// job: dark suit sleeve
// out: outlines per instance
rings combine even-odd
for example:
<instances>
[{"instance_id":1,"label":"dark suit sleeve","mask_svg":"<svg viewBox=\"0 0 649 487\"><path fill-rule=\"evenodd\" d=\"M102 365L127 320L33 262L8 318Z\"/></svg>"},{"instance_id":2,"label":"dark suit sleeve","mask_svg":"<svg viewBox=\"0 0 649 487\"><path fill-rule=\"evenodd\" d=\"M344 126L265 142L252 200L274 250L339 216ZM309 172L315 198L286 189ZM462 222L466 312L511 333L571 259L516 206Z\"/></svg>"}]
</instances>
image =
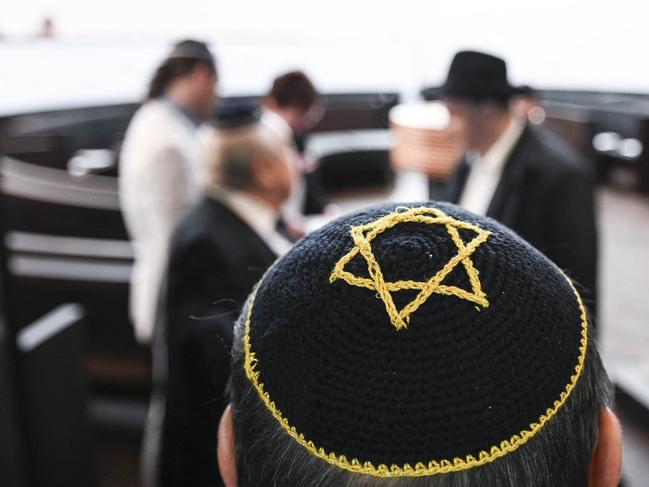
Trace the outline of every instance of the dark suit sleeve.
<instances>
[{"instance_id":1,"label":"dark suit sleeve","mask_svg":"<svg viewBox=\"0 0 649 487\"><path fill-rule=\"evenodd\" d=\"M557 174L557 180L552 184L553 192L546 197L551 210L548 214L549 221L546 226L550 231L546 255L570 275L580 291L593 316L596 314L597 283L597 266L598 250L593 179L589 174L575 169Z\"/></svg>"},{"instance_id":2,"label":"dark suit sleeve","mask_svg":"<svg viewBox=\"0 0 649 487\"><path fill-rule=\"evenodd\" d=\"M232 329L241 305L233 294L232 283L228 275L228 268L219 252L206 242L196 242L172 254L172 263L169 269L168 314L168 337L188 360L188 365L201 377L209 378L213 385L220 389L224 386L229 370L230 348L232 341Z\"/></svg>"},{"instance_id":3,"label":"dark suit sleeve","mask_svg":"<svg viewBox=\"0 0 649 487\"><path fill-rule=\"evenodd\" d=\"M220 251L203 238L189 236L193 230L186 226L177 231L171 247L170 264L168 269L165 321L168 369L167 406L164 437L166 446L163 457L166 478L165 485L220 485L215 453L218 422L227 401L225 391L230 369L230 353L233 323L238 313L238 304L229 298L231 290L227 267Z\"/></svg>"},{"instance_id":4,"label":"dark suit sleeve","mask_svg":"<svg viewBox=\"0 0 649 487\"><path fill-rule=\"evenodd\" d=\"M463 158L455 169L450 175L445 184L445 189L444 200L455 204L459 203L469 171L469 167L465 158Z\"/></svg>"}]
</instances>

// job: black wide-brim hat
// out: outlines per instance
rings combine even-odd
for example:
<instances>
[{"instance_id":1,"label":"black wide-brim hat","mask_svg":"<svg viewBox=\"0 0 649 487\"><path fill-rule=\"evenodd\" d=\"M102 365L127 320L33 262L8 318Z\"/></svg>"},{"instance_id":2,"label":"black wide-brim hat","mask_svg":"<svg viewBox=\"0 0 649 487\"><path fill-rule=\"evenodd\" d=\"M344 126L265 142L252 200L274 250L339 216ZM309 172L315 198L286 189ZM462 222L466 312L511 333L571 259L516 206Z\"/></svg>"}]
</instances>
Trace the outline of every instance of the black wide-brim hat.
<instances>
[{"instance_id":1,"label":"black wide-brim hat","mask_svg":"<svg viewBox=\"0 0 649 487\"><path fill-rule=\"evenodd\" d=\"M509 82L507 78L507 67L504 59L488 54L475 51L461 51L456 54L451 63L446 81L442 87L443 96L449 98L460 98L478 101L493 99L500 100L508 100L516 93L516 89Z\"/></svg>"},{"instance_id":2,"label":"black wide-brim hat","mask_svg":"<svg viewBox=\"0 0 649 487\"><path fill-rule=\"evenodd\" d=\"M424 202L418 204L377 206L341 218L300 240L261 280L241 316L246 375L262 403L289 436L311 454L338 468L379 477L418 477L465 470L496 461L534 438L564 405L581 376L588 346L587 312L575 287L559 268L521 238L493 220L473 214L451 204Z\"/></svg>"}]
</instances>

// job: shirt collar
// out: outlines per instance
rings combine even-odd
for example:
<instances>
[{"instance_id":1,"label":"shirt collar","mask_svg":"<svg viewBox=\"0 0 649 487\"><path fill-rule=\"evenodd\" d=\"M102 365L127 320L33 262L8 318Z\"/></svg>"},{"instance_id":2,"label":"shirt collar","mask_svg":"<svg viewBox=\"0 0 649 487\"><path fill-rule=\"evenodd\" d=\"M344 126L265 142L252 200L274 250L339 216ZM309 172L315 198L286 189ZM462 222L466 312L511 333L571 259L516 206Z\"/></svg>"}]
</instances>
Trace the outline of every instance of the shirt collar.
<instances>
[{"instance_id":1,"label":"shirt collar","mask_svg":"<svg viewBox=\"0 0 649 487\"><path fill-rule=\"evenodd\" d=\"M471 165L479 165L482 170L497 172L501 172L506 162L509 155L522 134L524 128L524 124L512 118L509 124L505 130L485 154L481 157L475 150L468 154L467 159Z\"/></svg>"},{"instance_id":2,"label":"shirt collar","mask_svg":"<svg viewBox=\"0 0 649 487\"><path fill-rule=\"evenodd\" d=\"M263 201L255 197L244 192L225 189L220 189L209 192L211 196L219 200L227 206L255 232L262 237L272 234L276 229L276 224L280 216L280 212Z\"/></svg>"},{"instance_id":3,"label":"shirt collar","mask_svg":"<svg viewBox=\"0 0 649 487\"><path fill-rule=\"evenodd\" d=\"M199 128L203 124L203 120L193 114L188 110L182 107L169 97L165 95L161 96L161 101L171 108L180 115L195 129Z\"/></svg>"}]
</instances>

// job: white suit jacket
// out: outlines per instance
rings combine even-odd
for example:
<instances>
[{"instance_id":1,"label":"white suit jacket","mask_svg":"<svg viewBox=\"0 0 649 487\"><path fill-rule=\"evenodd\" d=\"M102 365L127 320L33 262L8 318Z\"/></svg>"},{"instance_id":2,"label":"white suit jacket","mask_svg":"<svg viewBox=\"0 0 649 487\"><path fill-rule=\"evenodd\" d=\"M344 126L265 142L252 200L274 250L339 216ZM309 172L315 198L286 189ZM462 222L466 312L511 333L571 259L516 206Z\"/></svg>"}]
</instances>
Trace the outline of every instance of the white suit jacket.
<instances>
[{"instance_id":1,"label":"white suit jacket","mask_svg":"<svg viewBox=\"0 0 649 487\"><path fill-rule=\"evenodd\" d=\"M147 102L136 112L126 132L120 159L120 201L127 228L134 246L135 260L131 281L130 298L130 311L137 339L142 342L150 342L156 317L161 284L167 264L170 238L180 218L194 201L197 191L195 160L197 153L197 130L190 120L167 100L153 100Z\"/></svg>"}]
</instances>

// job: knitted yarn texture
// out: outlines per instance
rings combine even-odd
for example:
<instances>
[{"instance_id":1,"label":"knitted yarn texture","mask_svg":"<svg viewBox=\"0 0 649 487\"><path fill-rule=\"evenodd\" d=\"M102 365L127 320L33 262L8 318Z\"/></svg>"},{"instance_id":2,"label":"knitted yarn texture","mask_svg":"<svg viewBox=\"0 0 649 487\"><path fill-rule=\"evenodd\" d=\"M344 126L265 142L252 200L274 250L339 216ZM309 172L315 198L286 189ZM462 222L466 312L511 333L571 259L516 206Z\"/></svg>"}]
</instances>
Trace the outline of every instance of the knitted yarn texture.
<instances>
[{"instance_id":1,"label":"knitted yarn texture","mask_svg":"<svg viewBox=\"0 0 649 487\"><path fill-rule=\"evenodd\" d=\"M259 284L242 317L245 322L245 372L268 410L294 440L316 456L343 469L382 477L425 476L467 469L498 459L530 440L562 407L581 375L587 347L587 315L580 296L568 278L549 260L515 234L494 221L448 204L428 202L419 204L377 206L337 220L299 241L296 246L270 269Z\"/></svg>"}]
</instances>

